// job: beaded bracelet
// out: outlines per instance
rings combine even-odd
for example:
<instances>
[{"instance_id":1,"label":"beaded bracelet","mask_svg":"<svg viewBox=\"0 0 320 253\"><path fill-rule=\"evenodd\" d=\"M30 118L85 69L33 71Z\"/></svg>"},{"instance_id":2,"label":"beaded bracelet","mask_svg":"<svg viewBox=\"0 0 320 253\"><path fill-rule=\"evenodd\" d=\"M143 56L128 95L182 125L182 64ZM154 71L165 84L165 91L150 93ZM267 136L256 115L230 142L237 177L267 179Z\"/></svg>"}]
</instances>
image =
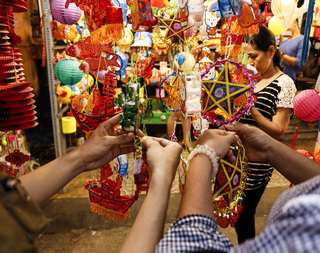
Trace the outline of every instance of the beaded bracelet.
<instances>
[{"instance_id":1,"label":"beaded bracelet","mask_svg":"<svg viewBox=\"0 0 320 253\"><path fill-rule=\"evenodd\" d=\"M202 153L206 155L210 158L212 166L212 170L211 179L214 180L219 166L219 158L214 150L206 144L202 145L200 145L198 144L195 149L192 150L188 157L188 163L187 161L188 166L195 155Z\"/></svg>"}]
</instances>

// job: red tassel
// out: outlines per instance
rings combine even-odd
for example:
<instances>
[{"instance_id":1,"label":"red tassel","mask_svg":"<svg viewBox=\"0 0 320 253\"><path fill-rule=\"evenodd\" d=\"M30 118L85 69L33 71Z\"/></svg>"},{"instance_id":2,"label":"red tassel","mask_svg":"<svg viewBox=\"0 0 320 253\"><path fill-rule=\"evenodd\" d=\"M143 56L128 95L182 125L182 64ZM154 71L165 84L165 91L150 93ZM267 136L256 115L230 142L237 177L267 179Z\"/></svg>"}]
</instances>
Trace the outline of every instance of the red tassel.
<instances>
[{"instance_id":1,"label":"red tassel","mask_svg":"<svg viewBox=\"0 0 320 253\"><path fill-rule=\"evenodd\" d=\"M297 138L298 132L298 128L299 118L297 118L297 124L295 128L295 130L293 134L290 147L293 149L295 149Z\"/></svg>"}]
</instances>

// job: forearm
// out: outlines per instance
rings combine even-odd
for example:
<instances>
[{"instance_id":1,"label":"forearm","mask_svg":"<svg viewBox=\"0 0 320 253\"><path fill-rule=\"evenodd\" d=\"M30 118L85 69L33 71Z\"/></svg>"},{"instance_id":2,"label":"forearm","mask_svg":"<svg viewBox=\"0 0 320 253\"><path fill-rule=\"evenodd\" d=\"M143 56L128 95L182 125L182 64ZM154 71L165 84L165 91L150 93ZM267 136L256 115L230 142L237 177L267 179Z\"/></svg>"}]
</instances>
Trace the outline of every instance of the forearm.
<instances>
[{"instance_id":1,"label":"forearm","mask_svg":"<svg viewBox=\"0 0 320 253\"><path fill-rule=\"evenodd\" d=\"M156 246L162 237L169 199L170 194L171 184L170 185L155 181L150 183L149 191L148 192L140 210L130 231L122 247L120 252L140 252L154 252ZM156 180L158 178L153 178Z\"/></svg>"},{"instance_id":2,"label":"forearm","mask_svg":"<svg viewBox=\"0 0 320 253\"><path fill-rule=\"evenodd\" d=\"M22 184L35 202L41 205L62 188L70 181L80 173L81 167L79 163L76 152L71 152L56 159L32 172L22 176L20 178Z\"/></svg>"},{"instance_id":3,"label":"forearm","mask_svg":"<svg viewBox=\"0 0 320 253\"><path fill-rule=\"evenodd\" d=\"M286 62L292 66L295 66L296 64L296 58L292 56L290 56L286 54L282 54L282 59Z\"/></svg>"},{"instance_id":4,"label":"forearm","mask_svg":"<svg viewBox=\"0 0 320 253\"><path fill-rule=\"evenodd\" d=\"M273 139L269 149L268 150L268 162L274 167L285 177L294 184L298 184L320 174L320 163L314 161L299 153L293 149L284 144L277 141Z\"/></svg>"},{"instance_id":5,"label":"forearm","mask_svg":"<svg viewBox=\"0 0 320 253\"><path fill-rule=\"evenodd\" d=\"M286 128L283 128L279 127L279 125L271 121L266 118L255 108L251 108L251 114L254 119L260 128L269 135L274 138L278 140L279 140L282 138L286 131Z\"/></svg>"},{"instance_id":6,"label":"forearm","mask_svg":"<svg viewBox=\"0 0 320 253\"><path fill-rule=\"evenodd\" d=\"M202 154L198 154L191 160L188 172L186 177L186 181L182 199L178 215L178 218L191 214L200 214L208 216L214 219L214 213L212 201L211 178L211 163L209 159L206 155Z\"/></svg>"}]
</instances>

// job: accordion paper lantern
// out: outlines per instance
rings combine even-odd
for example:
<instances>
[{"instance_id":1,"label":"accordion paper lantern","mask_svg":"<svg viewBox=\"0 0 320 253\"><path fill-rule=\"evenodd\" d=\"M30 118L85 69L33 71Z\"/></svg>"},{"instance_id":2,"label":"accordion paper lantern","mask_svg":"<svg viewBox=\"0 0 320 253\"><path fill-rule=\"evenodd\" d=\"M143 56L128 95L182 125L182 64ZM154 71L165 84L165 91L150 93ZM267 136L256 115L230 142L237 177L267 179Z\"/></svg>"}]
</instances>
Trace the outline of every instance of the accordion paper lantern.
<instances>
[{"instance_id":1,"label":"accordion paper lantern","mask_svg":"<svg viewBox=\"0 0 320 253\"><path fill-rule=\"evenodd\" d=\"M81 9L74 3L70 3L68 7L69 8L65 8L66 0L52 0L50 7L53 18L60 22L60 23L69 25L76 24L80 18L81 16Z\"/></svg>"},{"instance_id":2,"label":"accordion paper lantern","mask_svg":"<svg viewBox=\"0 0 320 253\"><path fill-rule=\"evenodd\" d=\"M58 80L62 83L66 85L73 85L81 81L81 80L83 76L83 71L79 69L80 63L76 60L61 59L56 65L55 68L55 75Z\"/></svg>"},{"instance_id":3,"label":"accordion paper lantern","mask_svg":"<svg viewBox=\"0 0 320 253\"><path fill-rule=\"evenodd\" d=\"M318 91L312 89L308 89L300 92L296 96L293 102L293 105L294 111L298 118L305 121L315 121L320 119L320 96Z\"/></svg>"}]
</instances>

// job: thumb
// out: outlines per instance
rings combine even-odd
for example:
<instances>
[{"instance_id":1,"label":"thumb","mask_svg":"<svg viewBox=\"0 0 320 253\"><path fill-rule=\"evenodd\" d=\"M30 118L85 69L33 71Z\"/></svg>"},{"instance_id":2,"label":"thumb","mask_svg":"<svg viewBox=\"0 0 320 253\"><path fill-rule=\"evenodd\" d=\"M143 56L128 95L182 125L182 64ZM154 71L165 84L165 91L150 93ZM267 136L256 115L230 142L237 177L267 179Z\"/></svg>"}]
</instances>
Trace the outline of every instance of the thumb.
<instances>
[{"instance_id":1,"label":"thumb","mask_svg":"<svg viewBox=\"0 0 320 253\"><path fill-rule=\"evenodd\" d=\"M134 136L133 133L128 133L130 134L126 134L115 136L107 136L108 142L112 145L117 145L126 144L132 142L134 140Z\"/></svg>"},{"instance_id":2,"label":"thumb","mask_svg":"<svg viewBox=\"0 0 320 253\"><path fill-rule=\"evenodd\" d=\"M144 147L148 149L149 148L151 147L149 146L156 144L154 143L159 143L152 138L153 137L146 136L142 138L142 143Z\"/></svg>"}]
</instances>

